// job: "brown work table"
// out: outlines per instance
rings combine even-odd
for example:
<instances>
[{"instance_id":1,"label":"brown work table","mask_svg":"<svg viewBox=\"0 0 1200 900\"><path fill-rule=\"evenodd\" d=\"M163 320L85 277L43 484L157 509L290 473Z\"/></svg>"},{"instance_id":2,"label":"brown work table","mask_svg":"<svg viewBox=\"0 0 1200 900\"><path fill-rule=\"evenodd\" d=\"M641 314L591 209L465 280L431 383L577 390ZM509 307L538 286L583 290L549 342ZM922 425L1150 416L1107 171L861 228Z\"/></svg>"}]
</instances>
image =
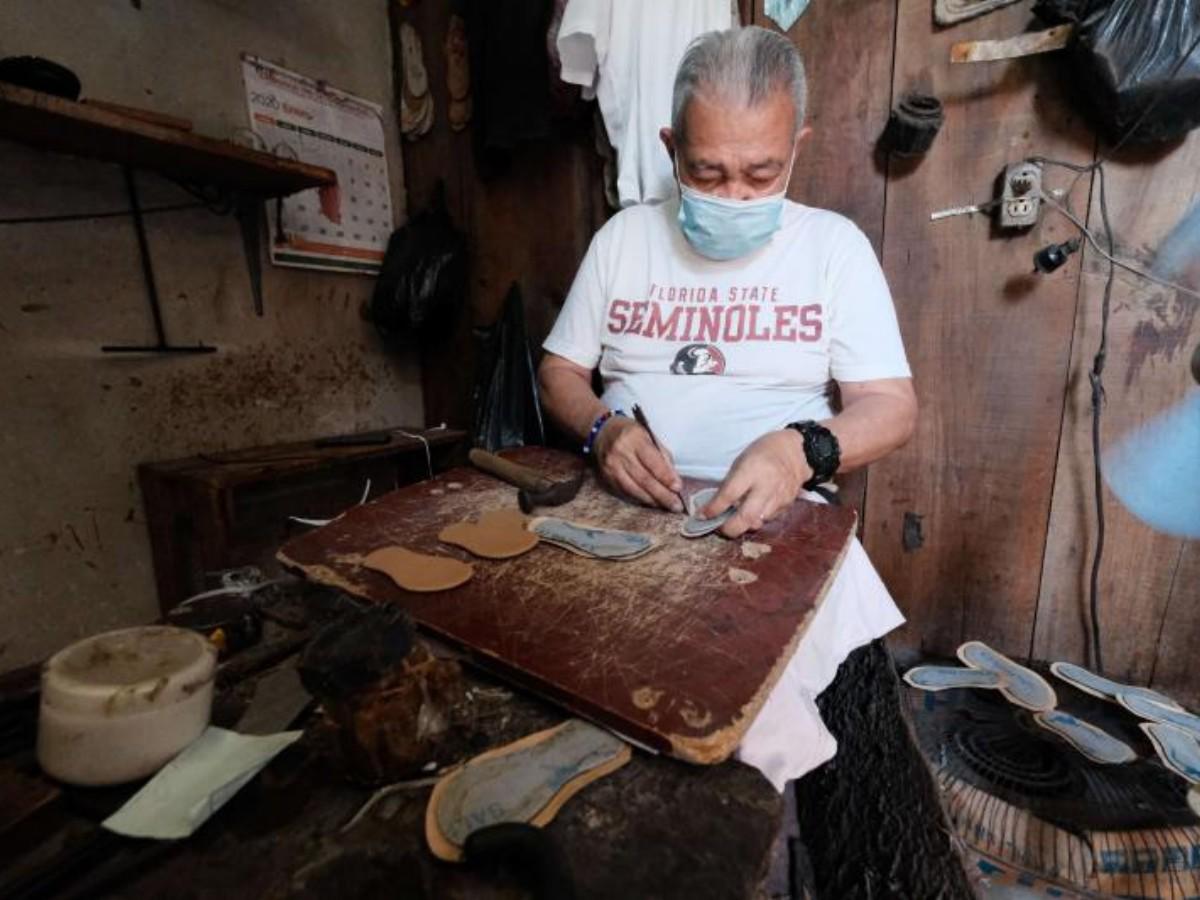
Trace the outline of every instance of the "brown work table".
<instances>
[{"instance_id":1,"label":"brown work table","mask_svg":"<svg viewBox=\"0 0 1200 900\"><path fill-rule=\"evenodd\" d=\"M619 499L588 470L577 495L565 504L533 511L591 526L629 530L654 537L661 543L645 556L626 561L587 559L544 541L524 555L504 560L478 559L437 539L443 528L492 510L517 509L516 489L477 469L464 466L394 491L348 511L327 526L287 541L278 556L286 567L375 603L400 606L428 631L469 654L482 665L635 742L695 763L718 763L733 752L790 659L849 545L857 517L853 510L798 500L762 530L735 541L715 535L692 540L679 534L683 516ZM463 560L473 567L471 579L454 589L429 593L405 592L386 576L362 565L367 553L391 545ZM571 454L530 447L511 452L510 459L560 480L571 480L584 461Z\"/></svg>"},{"instance_id":2,"label":"brown work table","mask_svg":"<svg viewBox=\"0 0 1200 900\"><path fill-rule=\"evenodd\" d=\"M454 470L387 495L284 547L285 563L313 574L323 560L331 564L321 579L370 601L402 604L428 632L447 640L437 651L464 659L469 702L430 760L441 770L563 720L581 690L594 698L577 713L636 728L648 744L686 728L699 739L715 728L728 748L749 713L740 704L772 683L774 660L789 652L823 593L824 575L840 554L837 532L852 529L854 514L798 504L788 517L747 542L680 543L642 558L628 579L610 579L601 561L581 560L578 569L559 548L537 547L522 580L545 589L505 593L499 579L522 562L477 563L476 591L456 595L471 602L437 611L437 596L404 597L354 564L374 522L380 544L412 539L418 549L458 553L436 544L437 527L493 501L511 504L516 491L475 471ZM416 776L362 812L377 788L351 781L324 715L311 708L291 725L305 733L191 837L177 842L133 841L99 827L140 785L90 790L55 786L39 774L34 759L37 670L24 681L0 678L0 897L31 897L504 898L532 896L510 871L482 871L436 860L425 845L424 816L433 780ZM575 795L544 830L564 856L581 898L763 898L784 815L784 801L759 772L734 760L704 766L636 749L630 763ZM944 828L931 777L902 720L897 678L880 644L856 652L821 699L822 712L843 750L837 761L799 782L800 837L788 842L793 888L817 885L822 896L871 897L886 883L890 896L969 896L963 873ZM213 723L228 728L238 722L263 678L294 660L306 640L349 599L339 592L298 578L279 587L284 602L266 622L262 641L223 662ZM676 525L612 506L593 484L561 512L666 534ZM622 703L644 683L664 689L659 721ZM649 635L656 652L633 653L622 638L635 625ZM538 654L532 637L560 637L556 654ZM732 679L724 683L703 666L715 652ZM582 646L608 651L608 670L576 651ZM726 573L734 566L757 577L732 589ZM517 456L565 472L540 450ZM592 572L595 591L581 594L579 572ZM582 612L577 622L555 614L555 604ZM683 726L666 714L674 692ZM489 672L470 666L490 649ZM514 627L537 614L537 629Z\"/></svg>"}]
</instances>

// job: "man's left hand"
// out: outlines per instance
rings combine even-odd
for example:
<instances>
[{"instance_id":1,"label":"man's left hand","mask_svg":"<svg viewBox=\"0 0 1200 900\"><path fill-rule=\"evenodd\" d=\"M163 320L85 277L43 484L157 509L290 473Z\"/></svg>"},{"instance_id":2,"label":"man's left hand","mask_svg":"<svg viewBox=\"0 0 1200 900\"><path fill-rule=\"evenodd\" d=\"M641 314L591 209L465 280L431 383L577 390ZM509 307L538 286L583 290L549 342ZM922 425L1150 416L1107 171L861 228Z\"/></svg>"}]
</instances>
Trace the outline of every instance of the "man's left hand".
<instances>
[{"instance_id":1,"label":"man's left hand","mask_svg":"<svg viewBox=\"0 0 1200 900\"><path fill-rule=\"evenodd\" d=\"M707 518L718 515L733 505L738 505L738 511L721 527L721 533L733 539L749 531L756 531L783 511L797 498L803 484L814 474L806 462L802 436L792 428L765 434L752 443L739 455L715 497L700 513Z\"/></svg>"}]
</instances>

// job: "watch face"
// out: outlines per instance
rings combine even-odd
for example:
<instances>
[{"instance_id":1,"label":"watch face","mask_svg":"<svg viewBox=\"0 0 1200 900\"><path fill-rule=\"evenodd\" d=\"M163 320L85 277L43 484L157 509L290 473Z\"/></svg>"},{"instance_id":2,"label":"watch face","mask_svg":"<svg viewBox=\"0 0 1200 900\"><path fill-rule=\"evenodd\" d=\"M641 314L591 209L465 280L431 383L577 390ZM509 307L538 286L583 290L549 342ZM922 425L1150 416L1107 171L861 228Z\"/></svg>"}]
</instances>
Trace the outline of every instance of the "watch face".
<instances>
[{"instance_id":1,"label":"watch face","mask_svg":"<svg viewBox=\"0 0 1200 900\"><path fill-rule=\"evenodd\" d=\"M831 437L827 432L815 432L813 435L813 448L816 455L823 458L827 458L832 455L833 449Z\"/></svg>"}]
</instances>

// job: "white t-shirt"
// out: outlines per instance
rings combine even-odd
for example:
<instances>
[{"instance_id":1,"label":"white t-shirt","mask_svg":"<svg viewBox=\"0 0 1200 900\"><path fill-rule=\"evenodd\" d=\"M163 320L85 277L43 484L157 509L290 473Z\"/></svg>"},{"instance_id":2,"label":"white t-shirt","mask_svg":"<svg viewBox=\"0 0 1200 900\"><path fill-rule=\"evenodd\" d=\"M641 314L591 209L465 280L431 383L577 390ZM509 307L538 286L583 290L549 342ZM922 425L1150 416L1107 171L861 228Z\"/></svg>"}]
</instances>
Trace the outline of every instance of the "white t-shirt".
<instances>
[{"instance_id":1,"label":"white t-shirt","mask_svg":"<svg viewBox=\"0 0 1200 900\"><path fill-rule=\"evenodd\" d=\"M670 125L672 91L676 71L688 44L703 32L727 29L738 24L731 12L730 0L568 0L557 38L562 80L594 90L618 164L617 188L622 206L668 198L675 192L671 161L658 136L661 128Z\"/></svg>"},{"instance_id":2,"label":"white t-shirt","mask_svg":"<svg viewBox=\"0 0 1200 900\"><path fill-rule=\"evenodd\" d=\"M663 204L634 206L618 213L595 235L544 349L590 369L599 366L606 405L627 411L640 403L659 439L671 452L681 475L721 480L739 453L752 441L791 422L830 417L830 381L855 382L910 376L890 292L871 246L855 224L835 213L786 201L780 229L765 246L743 258L717 263L692 250L677 225L678 200Z\"/></svg>"}]
</instances>

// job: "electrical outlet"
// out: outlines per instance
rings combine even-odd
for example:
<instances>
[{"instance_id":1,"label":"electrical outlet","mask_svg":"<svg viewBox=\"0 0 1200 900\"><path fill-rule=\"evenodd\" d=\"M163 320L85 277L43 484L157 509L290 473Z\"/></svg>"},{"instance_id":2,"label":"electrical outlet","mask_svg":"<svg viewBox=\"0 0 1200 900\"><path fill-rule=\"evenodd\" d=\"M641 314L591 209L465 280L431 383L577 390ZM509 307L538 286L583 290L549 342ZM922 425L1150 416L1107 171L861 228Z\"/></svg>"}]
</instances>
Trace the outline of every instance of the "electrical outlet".
<instances>
[{"instance_id":1,"label":"electrical outlet","mask_svg":"<svg viewBox=\"0 0 1200 900\"><path fill-rule=\"evenodd\" d=\"M1040 165L1029 162L1022 162L1011 165L1005 170L999 207L999 227L1009 229L1025 229L1036 225L1040 216L1042 204L1042 170Z\"/></svg>"}]
</instances>

